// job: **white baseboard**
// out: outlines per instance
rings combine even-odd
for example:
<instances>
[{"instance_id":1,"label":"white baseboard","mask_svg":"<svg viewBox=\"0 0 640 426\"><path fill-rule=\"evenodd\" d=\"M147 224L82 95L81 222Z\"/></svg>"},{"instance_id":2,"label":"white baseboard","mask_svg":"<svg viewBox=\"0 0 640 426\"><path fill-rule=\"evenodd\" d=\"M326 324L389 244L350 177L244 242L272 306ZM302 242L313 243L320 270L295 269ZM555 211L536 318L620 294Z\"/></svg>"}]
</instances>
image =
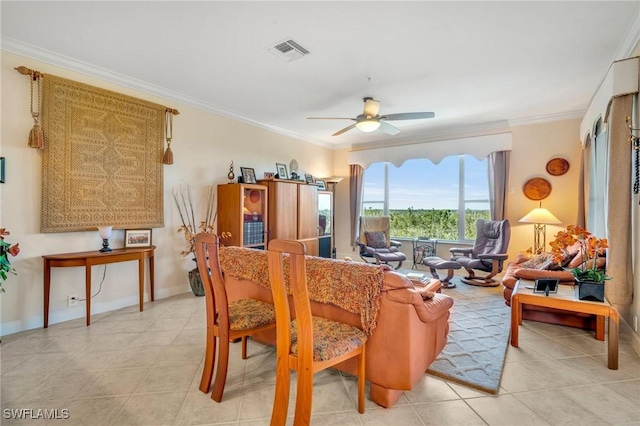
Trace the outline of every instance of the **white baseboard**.
<instances>
[{"instance_id":1,"label":"white baseboard","mask_svg":"<svg viewBox=\"0 0 640 426\"><path fill-rule=\"evenodd\" d=\"M4 336L24 331L43 327L44 315L37 315L28 318L12 321L5 322L0 324L0 336ZM105 302L100 302L92 301L91 308L92 315L111 311L138 304L139 302L137 295L121 299ZM85 312L85 306L82 301L77 307L67 308L63 310L53 311L49 313L49 325L86 317ZM191 291L188 285L182 285L166 288L156 289L155 296L155 300L161 299ZM144 298L146 304L150 301L150 293L145 293Z\"/></svg>"}]
</instances>

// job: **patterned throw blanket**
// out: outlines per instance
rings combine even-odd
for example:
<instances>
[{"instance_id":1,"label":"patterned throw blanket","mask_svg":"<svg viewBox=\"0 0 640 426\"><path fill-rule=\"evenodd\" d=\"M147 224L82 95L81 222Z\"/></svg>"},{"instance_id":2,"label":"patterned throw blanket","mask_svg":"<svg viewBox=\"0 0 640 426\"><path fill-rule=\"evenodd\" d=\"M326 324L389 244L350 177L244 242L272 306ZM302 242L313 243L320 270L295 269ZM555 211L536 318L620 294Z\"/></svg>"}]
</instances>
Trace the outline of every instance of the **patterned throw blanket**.
<instances>
[{"instance_id":1,"label":"patterned throw blanket","mask_svg":"<svg viewBox=\"0 0 640 426\"><path fill-rule=\"evenodd\" d=\"M360 316L363 331L369 336L376 327L381 301L381 291L383 286L384 272L390 267L307 256L306 260L307 278L310 299L314 301L333 305ZM235 278L250 280L266 288L270 288L266 251L239 247L220 247L220 262L223 273ZM289 266L288 257L284 257L285 281L289 282Z\"/></svg>"}]
</instances>

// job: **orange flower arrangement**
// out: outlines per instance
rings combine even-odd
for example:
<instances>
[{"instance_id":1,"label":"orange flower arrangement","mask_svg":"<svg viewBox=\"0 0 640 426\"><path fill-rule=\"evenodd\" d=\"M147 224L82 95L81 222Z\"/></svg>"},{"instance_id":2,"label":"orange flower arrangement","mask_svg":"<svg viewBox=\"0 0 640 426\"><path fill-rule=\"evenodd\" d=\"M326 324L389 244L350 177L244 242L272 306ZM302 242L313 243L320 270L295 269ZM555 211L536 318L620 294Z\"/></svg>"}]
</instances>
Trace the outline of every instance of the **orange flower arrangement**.
<instances>
[{"instance_id":1,"label":"orange flower arrangement","mask_svg":"<svg viewBox=\"0 0 640 426\"><path fill-rule=\"evenodd\" d=\"M568 248L578 242L580 247L580 254L583 260L581 266L571 270L572 274L579 280L586 280L600 282L612 278L607 276L603 270L599 270L596 261L598 254L608 247L608 242L606 238L599 239L583 228L577 225L569 225L566 230L556 233L555 240L550 243L554 261L561 264L563 257L567 254Z\"/></svg>"}]
</instances>

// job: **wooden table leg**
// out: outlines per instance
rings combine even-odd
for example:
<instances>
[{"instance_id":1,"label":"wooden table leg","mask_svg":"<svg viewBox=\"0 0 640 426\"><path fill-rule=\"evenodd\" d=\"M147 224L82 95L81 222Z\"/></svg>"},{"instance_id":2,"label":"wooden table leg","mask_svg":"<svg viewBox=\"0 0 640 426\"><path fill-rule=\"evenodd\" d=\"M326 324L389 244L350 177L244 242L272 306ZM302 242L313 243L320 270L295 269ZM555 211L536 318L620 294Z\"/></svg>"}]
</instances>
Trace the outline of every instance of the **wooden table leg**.
<instances>
[{"instance_id":1,"label":"wooden table leg","mask_svg":"<svg viewBox=\"0 0 640 426\"><path fill-rule=\"evenodd\" d=\"M618 369L618 362L619 328L619 317L617 309L611 306L610 311L608 330L608 368L616 370Z\"/></svg>"},{"instance_id":2,"label":"wooden table leg","mask_svg":"<svg viewBox=\"0 0 640 426\"><path fill-rule=\"evenodd\" d=\"M595 337L597 340L604 341L605 339L605 317L597 314L596 319L596 324Z\"/></svg>"},{"instance_id":3,"label":"wooden table leg","mask_svg":"<svg viewBox=\"0 0 640 426\"><path fill-rule=\"evenodd\" d=\"M149 266L150 272L149 270L150 276L150 295L151 301L155 301L154 274L154 255L152 251L150 258L149 256Z\"/></svg>"},{"instance_id":4,"label":"wooden table leg","mask_svg":"<svg viewBox=\"0 0 640 426\"><path fill-rule=\"evenodd\" d=\"M49 316L50 287L51 275L51 268L49 260L45 259L44 262L44 286L43 288L44 292L43 296L44 302L44 328L48 328Z\"/></svg>"},{"instance_id":5,"label":"wooden table leg","mask_svg":"<svg viewBox=\"0 0 640 426\"><path fill-rule=\"evenodd\" d=\"M521 306L519 302L519 298L517 294L511 297L511 345L514 347L518 347L518 330L520 322L520 312Z\"/></svg>"},{"instance_id":6,"label":"wooden table leg","mask_svg":"<svg viewBox=\"0 0 640 426\"><path fill-rule=\"evenodd\" d=\"M91 275L92 265L85 265L85 293L86 315L86 325L88 326L90 325L91 309L91 279L92 281Z\"/></svg>"},{"instance_id":7,"label":"wooden table leg","mask_svg":"<svg viewBox=\"0 0 640 426\"><path fill-rule=\"evenodd\" d=\"M138 261L139 283L139 310L142 312L144 309L144 258L141 253L141 255Z\"/></svg>"}]
</instances>

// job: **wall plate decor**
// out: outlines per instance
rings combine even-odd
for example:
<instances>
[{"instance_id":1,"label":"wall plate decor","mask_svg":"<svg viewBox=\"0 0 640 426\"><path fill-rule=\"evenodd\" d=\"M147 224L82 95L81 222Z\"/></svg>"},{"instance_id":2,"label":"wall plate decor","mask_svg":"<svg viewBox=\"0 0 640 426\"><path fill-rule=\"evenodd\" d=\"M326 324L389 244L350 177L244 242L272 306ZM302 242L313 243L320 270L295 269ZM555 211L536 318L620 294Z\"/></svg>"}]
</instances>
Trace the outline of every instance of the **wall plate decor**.
<instances>
[{"instance_id":1,"label":"wall plate decor","mask_svg":"<svg viewBox=\"0 0 640 426\"><path fill-rule=\"evenodd\" d=\"M552 158L546 165L546 169L549 174L553 176L559 176L564 175L568 171L570 166L568 161L563 158Z\"/></svg>"},{"instance_id":2,"label":"wall plate decor","mask_svg":"<svg viewBox=\"0 0 640 426\"><path fill-rule=\"evenodd\" d=\"M524 185L523 188L523 192L526 197L532 200L542 200L548 197L551 192L552 187L549 181L543 178L539 177L529 179Z\"/></svg>"}]
</instances>

